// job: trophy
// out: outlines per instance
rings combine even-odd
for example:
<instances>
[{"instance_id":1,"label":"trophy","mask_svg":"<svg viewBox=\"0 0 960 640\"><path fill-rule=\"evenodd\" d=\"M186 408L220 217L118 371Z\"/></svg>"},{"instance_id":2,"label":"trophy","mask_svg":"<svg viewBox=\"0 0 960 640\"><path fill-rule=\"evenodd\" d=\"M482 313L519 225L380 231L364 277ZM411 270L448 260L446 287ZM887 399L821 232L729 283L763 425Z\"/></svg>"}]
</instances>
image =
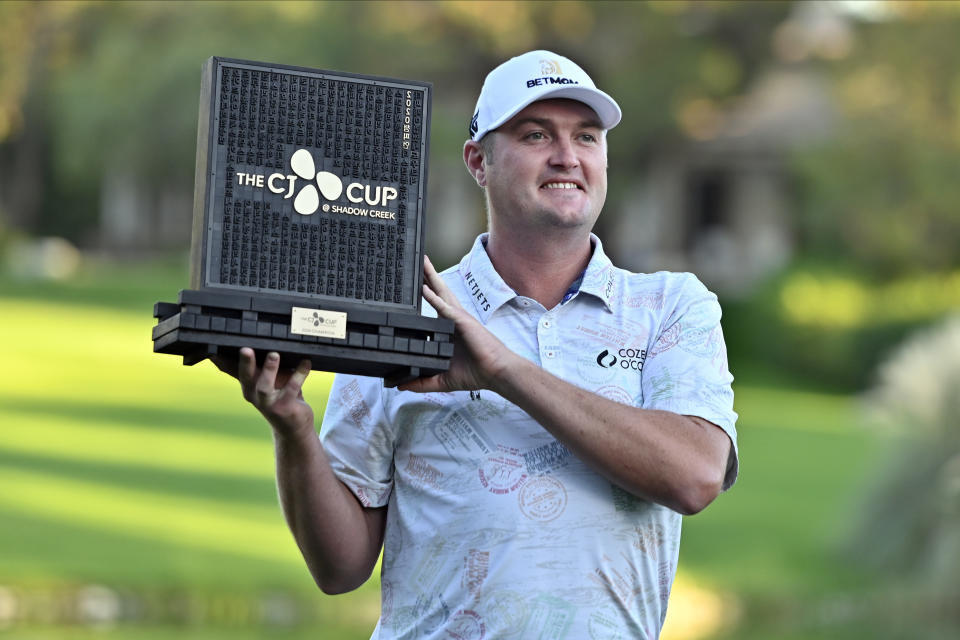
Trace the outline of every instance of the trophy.
<instances>
[{"instance_id":1,"label":"trophy","mask_svg":"<svg viewBox=\"0 0 960 640\"><path fill-rule=\"evenodd\" d=\"M427 83L215 57L204 64L201 87L191 251L191 289L180 290L177 303L155 303L154 352L181 355L186 366L216 355L235 356L241 346L253 347L261 361L267 351L279 352L282 366L295 366L302 358L310 359L313 369L385 378L396 383L446 371L453 353L453 322L446 319L421 315L424 221L432 85Z\"/></svg>"}]
</instances>

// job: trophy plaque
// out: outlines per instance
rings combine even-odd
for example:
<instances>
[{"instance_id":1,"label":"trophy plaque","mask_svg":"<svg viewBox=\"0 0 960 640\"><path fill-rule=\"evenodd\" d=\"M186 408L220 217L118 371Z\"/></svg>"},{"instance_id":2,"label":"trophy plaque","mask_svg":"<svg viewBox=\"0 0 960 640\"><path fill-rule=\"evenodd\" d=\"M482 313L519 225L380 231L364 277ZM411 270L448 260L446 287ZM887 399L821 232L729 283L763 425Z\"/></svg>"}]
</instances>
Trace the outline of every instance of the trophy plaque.
<instances>
[{"instance_id":1,"label":"trophy plaque","mask_svg":"<svg viewBox=\"0 0 960 640\"><path fill-rule=\"evenodd\" d=\"M279 352L282 366L295 366L302 359L311 359L313 369L378 377L400 382L448 370L453 350L453 322L420 314L428 147L432 86L427 83L215 57L204 64L201 87L191 252L191 289L180 290L177 303L157 302L154 308L154 352L181 355L186 366L216 355L235 356L241 346L253 347L261 361L267 351Z\"/></svg>"}]
</instances>

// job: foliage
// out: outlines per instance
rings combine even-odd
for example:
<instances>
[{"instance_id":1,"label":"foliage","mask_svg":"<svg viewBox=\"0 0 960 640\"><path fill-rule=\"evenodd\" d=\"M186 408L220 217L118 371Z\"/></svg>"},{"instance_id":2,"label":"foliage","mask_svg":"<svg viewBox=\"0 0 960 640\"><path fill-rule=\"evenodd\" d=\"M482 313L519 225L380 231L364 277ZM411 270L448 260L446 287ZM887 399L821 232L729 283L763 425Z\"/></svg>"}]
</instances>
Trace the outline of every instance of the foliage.
<instances>
[{"instance_id":1,"label":"foliage","mask_svg":"<svg viewBox=\"0 0 960 640\"><path fill-rule=\"evenodd\" d=\"M780 307L783 315L792 325L825 328L852 329L901 322L919 322L939 317L960 307L960 271L940 274L928 273L912 277L902 277L884 284L872 284L862 277L858 278L835 271L818 273L802 270L793 273L783 282L780 291Z\"/></svg>"},{"instance_id":2,"label":"foliage","mask_svg":"<svg viewBox=\"0 0 960 640\"><path fill-rule=\"evenodd\" d=\"M888 278L924 270L956 269L960 261L956 248L960 242L960 186L953 169L960 147L960 52L955 45L960 14L955 3L901 4L897 18L862 26L850 56L825 68L834 80L834 97L841 110L836 135L794 158L802 204L797 222L806 251L819 256L844 257L847 261L863 265L880 277Z\"/></svg>"},{"instance_id":3,"label":"foliage","mask_svg":"<svg viewBox=\"0 0 960 640\"><path fill-rule=\"evenodd\" d=\"M863 562L882 569L891 578L911 585L925 594L956 594L960 586L960 432L956 422L960 401L960 316L953 316L935 327L914 335L897 349L880 368L877 384L865 398L865 404L875 423L894 430L893 448L886 465L880 468L865 502L851 548L853 554Z\"/></svg>"},{"instance_id":4,"label":"foliage","mask_svg":"<svg viewBox=\"0 0 960 640\"><path fill-rule=\"evenodd\" d=\"M739 101L759 76L784 61L775 59L803 6L787 2L549 2L377 2L359 3L79 2L9 2L0 4L0 215L11 230L60 235L85 245L93 244L104 176L122 174L156 197L171 186L192 183L199 68L208 56L219 55L428 80L436 86L431 165L456 164L468 114L482 75L505 56L534 47L556 48L580 60L622 104L626 117L611 142L610 210L618 210L650 157L697 134ZM958 267L960 183L953 179L953 160L960 150L960 54L954 44L959 12L952 3L890 3L883 20L847 21L852 35L818 61L791 62L813 66L831 79L839 116L832 137L796 153L790 164L798 205L795 222L804 252L866 266L877 278L889 279L925 270L944 271Z\"/></svg>"},{"instance_id":5,"label":"foliage","mask_svg":"<svg viewBox=\"0 0 960 640\"><path fill-rule=\"evenodd\" d=\"M922 273L878 283L870 274L835 264L801 260L760 286L750 299L724 301L724 328L731 353L752 362L764 362L768 368L790 373L793 377L822 388L862 390L872 383L876 368L896 345L912 331L931 324L960 307L960 271ZM737 358L732 358L735 375Z\"/></svg>"},{"instance_id":6,"label":"foliage","mask_svg":"<svg viewBox=\"0 0 960 640\"><path fill-rule=\"evenodd\" d=\"M960 433L953 419L960 408L960 397L956 392L960 387L960 315L953 315L930 329L916 334L898 348L879 368L877 384L869 396L870 407L877 418L924 438L955 440L960 444Z\"/></svg>"},{"instance_id":7,"label":"foliage","mask_svg":"<svg viewBox=\"0 0 960 640\"><path fill-rule=\"evenodd\" d=\"M156 196L172 184L192 184L199 74L202 61L214 55L426 80L436 85L430 163L457 164L472 105L484 74L505 57L535 47L556 49L577 59L621 102L628 116L611 147L611 161L621 168L611 186L612 195L624 190L659 143L678 137L679 115L688 103L706 100L719 105L743 92L766 52L768 32L790 7L780 2L745 5L739 3L451 2L239 2L132 2L10 3L2 7L0 41L7 44L0 66L0 126L0 156L25 158L30 148L40 156L29 173L44 179L26 184L9 181L12 194L25 190L36 194L36 211L16 211L17 224L27 231L61 235L88 245L97 222L101 186L105 176L122 173ZM609 64L610 60L630 60L630 64Z\"/></svg>"}]
</instances>

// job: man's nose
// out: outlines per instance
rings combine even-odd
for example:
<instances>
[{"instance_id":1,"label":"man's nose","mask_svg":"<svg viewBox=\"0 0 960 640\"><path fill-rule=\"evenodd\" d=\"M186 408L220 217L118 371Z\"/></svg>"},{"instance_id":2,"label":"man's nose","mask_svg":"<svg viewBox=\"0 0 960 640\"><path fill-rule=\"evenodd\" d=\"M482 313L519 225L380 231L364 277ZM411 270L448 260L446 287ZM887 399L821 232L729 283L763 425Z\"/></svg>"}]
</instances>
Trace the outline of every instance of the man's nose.
<instances>
[{"instance_id":1,"label":"man's nose","mask_svg":"<svg viewBox=\"0 0 960 640\"><path fill-rule=\"evenodd\" d=\"M551 165L569 169L577 167L580 163L573 142L567 139L559 138L554 141L550 158Z\"/></svg>"}]
</instances>

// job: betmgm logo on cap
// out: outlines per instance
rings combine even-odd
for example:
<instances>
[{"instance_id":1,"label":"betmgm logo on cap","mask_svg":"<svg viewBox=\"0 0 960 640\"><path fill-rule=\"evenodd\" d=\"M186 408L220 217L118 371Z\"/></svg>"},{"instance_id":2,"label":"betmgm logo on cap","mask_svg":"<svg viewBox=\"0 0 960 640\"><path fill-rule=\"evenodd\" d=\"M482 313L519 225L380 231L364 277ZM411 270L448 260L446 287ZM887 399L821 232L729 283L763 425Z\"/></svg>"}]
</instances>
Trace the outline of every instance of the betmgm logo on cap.
<instances>
[{"instance_id":1,"label":"betmgm logo on cap","mask_svg":"<svg viewBox=\"0 0 960 640\"><path fill-rule=\"evenodd\" d=\"M479 140L487 133L505 123L527 106L536 101L554 98L566 98L584 103L595 111L604 129L611 129L619 123L622 115L620 107L609 95L598 89L587 73L570 59L545 50L536 50L510 59L491 71L485 79L470 125L469 133L472 140Z\"/></svg>"}]
</instances>

